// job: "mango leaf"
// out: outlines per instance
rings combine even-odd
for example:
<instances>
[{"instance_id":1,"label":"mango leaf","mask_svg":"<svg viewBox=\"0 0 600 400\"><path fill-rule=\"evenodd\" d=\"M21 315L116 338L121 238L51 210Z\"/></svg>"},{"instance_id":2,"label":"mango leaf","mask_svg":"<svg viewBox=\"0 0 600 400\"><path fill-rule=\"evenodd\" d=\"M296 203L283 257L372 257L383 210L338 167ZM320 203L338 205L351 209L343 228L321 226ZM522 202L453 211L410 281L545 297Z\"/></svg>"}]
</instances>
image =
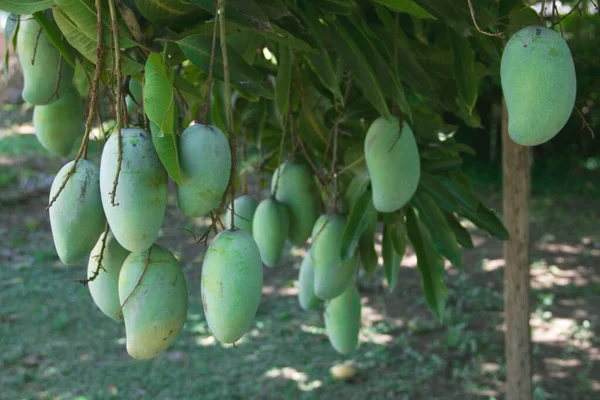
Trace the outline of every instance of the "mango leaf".
<instances>
[{"instance_id":1,"label":"mango leaf","mask_svg":"<svg viewBox=\"0 0 600 400\"><path fill-rule=\"evenodd\" d=\"M474 248L474 247L470 233L463 227L455 216L451 213L445 211L444 214L448 223L448 224L454 233L458 242L464 247L470 249Z\"/></svg>"},{"instance_id":2,"label":"mango leaf","mask_svg":"<svg viewBox=\"0 0 600 400\"><path fill-rule=\"evenodd\" d=\"M389 291L393 292L398 282L398 278L401 260L402 257L396 252L394 244L395 231L395 227L385 224L384 223L384 228L382 242L382 254L385 274L388 285Z\"/></svg>"},{"instance_id":3,"label":"mango leaf","mask_svg":"<svg viewBox=\"0 0 600 400\"><path fill-rule=\"evenodd\" d=\"M393 221L393 225L391 225L392 231L392 239L395 252L402 258L405 253L407 245L406 228L404 217L404 212L400 212L395 214Z\"/></svg>"},{"instance_id":4,"label":"mango leaf","mask_svg":"<svg viewBox=\"0 0 600 400\"><path fill-rule=\"evenodd\" d=\"M227 51L231 83L242 90L270 99L274 98L273 90L265 81L264 75L249 65L237 51L231 46L227 44ZM191 63L208 73L210 68L210 61L212 46L212 37L201 35L191 35L177 42L180 47L189 59ZM224 68L222 55L219 40L217 40L214 57L213 70L214 77L222 81L224 80L223 72Z\"/></svg>"},{"instance_id":5,"label":"mango leaf","mask_svg":"<svg viewBox=\"0 0 600 400\"><path fill-rule=\"evenodd\" d=\"M360 175L354 177L350 182L347 187L343 197L349 211L354 206L367 190L369 186L370 180L368 176Z\"/></svg>"},{"instance_id":6,"label":"mango leaf","mask_svg":"<svg viewBox=\"0 0 600 400\"><path fill-rule=\"evenodd\" d=\"M491 234L493 236L505 241L509 238L509 234L505 227L496 214L487 208L481 203L479 202L475 211L465 209L461 209L459 213L472 221L475 225Z\"/></svg>"},{"instance_id":7,"label":"mango leaf","mask_svg":"<svg viewBox=\"0 0 600 400\"><path fill-rule=\"evenodd\" d=\"M374 237L377 225L377 215L375 214L370 221L366 230L361 236L359 240L359 256L364 269L367 275L371 275L376 269L378 264L378 257L374 247Z\"/></svg>"},{"instance_id":8,"label":"mango leaf","mask_svg":"<svg viewBox=\"0 0 600 400\"><path fill-rule=\"evenodd\" d=\"M173 94L173 85L174 75L172 70L167 70L162 61L161 55L157 53L151 53L147 61L145 68L145 79L143 91L143 102L146 115L151 122L152 139L158 155L166 170L175 182L181 183L181 173L179 165L177 142L175 132L175 104Z\"/></svg>"},{"instance_id":9,"label":"mango leaf","mask_svg":"<svg viewBox=\"0 0 600 400\"><path fill-rule=\"evenodd\" d=\"M166 25L171 25L181 19L196 15L203 12L200 7L187 0L135 0L135 4L140 13L148 20L154 24L159 26Z\"/></svg>"},{"instance_id":10,"label":"mango leaf","mask_svg":"<svg viewBox=\"0 0 600 400\"><path fill-rule=\"evenodd\" d=\"M425 192L434 198L439 206L444 210L450 212L456 212L458 209L458 202L451 192L434 176L422 170L419 183L419 187Z\"/></svg>"},{"instance_id":11,"label":"mango leaf","mask_svg":"<svg viewBox=\"0 0 600 400\"><path fill-rule=\"evenodd\" d=\"M317 55L310 54L306 54L305 58L308 64L324 86L331 92L338 101L342 101L343 97L339 87L339 77L332 65L331 61L329 59L329 55L325 50L321 50L321 53Z\"/></svg>"},{"instance_id":12,"label":"mango leaf","mask_svg":"<svg viewBox=\"0 0 600 400\"><path fill-rule=\"evenodd\" d=\"M402 12L408 13L415 16L415 17L422 18L436 19L436 18L417 4L412 0L374 0L374 2L379 3L386 6L393 11Z\"/></svg>"},{"instance_id":13,"label":"mango leaf","mask_svg":"<svg viewBox=\"0 0 600 400\"><path fill-rule=\"evenodd\" d=\"M244 25L265 31L271 31L273 30L272 26L263 10L252 0L230 0L226 2L225 11L226 18L244 23ZM196 5L204 9L213 15L216 15L216 2L213 0L190 0Z\"/></svg>"},{"instance_id":14,"label":"mango leaf","mask_svg":"<svg viewBox=\"0 0 600 400\"><path fill-rule=\"evenodd\" d=\"M371 190L366 190L352 206L348 220L346 224L342 238L341 251L341 256L342 262L349 260L355 253L360 238L368 227L368 225L376 211L373 205Z\"/></svg>"},{"instance_id":15,"label":"mango leaf","mask_svg":"<svg viewBox=\"0 0 600 400\"><path fill-rule=\"evenodd\" d=\"M461 206L465 209L474 212L476 211L479 203L479 200L475 197L470 188L461 182L454 179L450 179L446 177L440 177L439 179L443 186L451 192Z\"/></svg>"},{"instance_id":16,"label":"mango leaf","mask_svg":"<svg viewBox=\"0 0 600 400\"><path fill-rule=\"evenodd\" d=\"M287 46L281 45L279 47L278 67L275 87L276 91L276 102L279 113L282 117L288 112L289 106L290 90L291 86L292 68L291 54Z\"/></svg>"},{"instance_id":17,"label":"mango leaf","mask_svg":"<svg viewBox=\"0 0 600 400\"><path fill-rule=\"evenodd\" d=\"M444 269L444 261L437 253L434 248L431 239L430 233L417 216L412 208L408 207L406 213L406 222L408 235L417 256L417 265L421 275L423 288L426 300L429 306L439 320L443 320L447 291L443 281L442 276Z\"/></svg>"},{"instance_id":18,"label":"mango leaf","mask_svg":"<svg viewBox=\"0 0 600 400\"><path fill-rule=\"evenodd\" d=\"M6 24L4 28L4 34L5 38L4 42L6 46L5 56L4 63L4 80L6 84L8 82L9 62L10 48L9 44L11 35L16 31L19 24L19 16L11 13L11 14L7 16Z\"/></svg>"},{"instance_id":19,"label":"mango leaf","mask_svg":"<svg viewBox=\"0 0 600 400\"><path fill-rule=\"evenodd\" d=\"M0 9L9 13L19 14L32 14L36 12L51 8L54 0L0 0Z\"/></svg>"},{"instance_id":20,"label":"mango leaf","mask_svg":"<svg viewBox=\"0 0 600 400\"><path fill-rule=\"evenodd\" d=\"M37 12L32 15L40 25L52 43L61 54L65 60L71 67L75 67L75 62L72 56L70 51L65 44L62 39L62 34L54 23L49 19L47 15L42 12Z\"/></svg>"},{"instance_id":21,"label":"mango leaf","mask_svg":"<svg viewBox=\"0 0 600 400\"><path fill-rule=\"evenodd\" d=\"M473 115L473 110L477 100L477 77L475 73L475 59L474 52L468 42L468 38L459 36L454 30L449 28L447 31L447 37L452 50L453 60L453 70L457 85L460 98L464 103L470 115Z\"/></svg>"},{"instance_id":22,"label":"mango leaf","mask_svg":"<svg viewBox=\"0 0 600 400\"><path fill-rule=\"evenodd\" d=\"M433 245L436 251L446 258L456 267L462 267L462 251L458 245L457 239L449 226L443 213L430 196L422 192L418 192L411 201L416 207L419 212L419 217L425 224L429 230L433 241Z\"/></svg>"}]
</instances>

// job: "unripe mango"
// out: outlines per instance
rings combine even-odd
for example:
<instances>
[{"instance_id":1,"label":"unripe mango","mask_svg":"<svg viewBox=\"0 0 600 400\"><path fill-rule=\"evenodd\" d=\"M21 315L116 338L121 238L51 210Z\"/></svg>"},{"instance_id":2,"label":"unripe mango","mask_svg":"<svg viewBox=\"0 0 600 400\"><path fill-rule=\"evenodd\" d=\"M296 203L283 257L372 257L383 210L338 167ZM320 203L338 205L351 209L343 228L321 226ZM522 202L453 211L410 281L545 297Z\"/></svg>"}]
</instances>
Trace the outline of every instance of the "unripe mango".
<instances>
[{"instance_id":1,"label":"unripe mango","mask_svg":"<svg viewBox=\"0 0 600 400\"><path fill-rule=\"evenodd\" d=\"M84 259L90 252L96 243L98 236L103 232L106 221L100 198L99 173L99 168L96 163L82 158L77 164L75 171L68 181L64 189L49 209L49 214L52 233L57 253L62 262L68 265L74 264ZM55 197L72 167L74 161L71 161L61 168L54 180L50 192L50 202Z\"/></svg>"},{"instance_id":2,"label":"unripe mango","mask_svg":"<svg viewBox=\"0 0 600 400\"><path fill-rule=\"evenodd\" d=\"M328 299L332 299L340 295L350 284L357 267L357 257L356 252L350 259L343 263L341 261L341 250L342 238L346 223L346 218L338 214L330 213L319 217L313 228L312 235L311 253L314 270L314 292L316 296L324 300Z\"/></svg>"},{"instance_id":3,"label":"unripe mango","mask_svg":"<svg viewBox=\"0 0 600 400\"><path fill-rule=\"evenodd\" d=\"M39 105L34 107L33 116L33 124L36 136L41 145L54 155L67 156L71 151L76 138L84 132L84 110L82 100L77 92L73 91L62 96L59 100L46 105Z\"/></svg>"},{"instance_id":4,"label":"unripe mango","mask_svg":"<svg viewBox=\"0 0 600 400\"><path fill-rule=\"evenodd\" d=\"M325 311L325 326L330 342L336 351L341 354L348 354L357 348L359 340L359 333L361 322L361 309L360 296L355 285L349 285L347 289L339 296L329 301Z\"/></svg>"},{"instance_id":5,"label":"unripe mango","mask_svg":"<svg viewBox=\"0 0 600 400\"><path fill-rule=\"evenodd\" d=\"M395 116L388 119L381 117L373 122L369 128L364 143L365 158L371 181L374 206L378 212L393 212L404 206L415 193L420 177L420 164L418 148L412 130L405 121L401 124Z\"/></svg>"},{"instance_id":6,"label":"unripe mango","mask_svg":"<svg viewBox=\"0 0 600 400\"><path fill-rule=\"evenodd\" d=\"M167 195L167 174L155 151L149 134L140 129L130 128L121 131L122 159L121 168L114 202L116 206L111 205L111 195L118 165L118 149L117 132L112 133L107 141L102 154L100 173L100 183L102 203L109 225L117 241L126 249L133 252L138 252L148 249L154 242L158 236L162 223L166 207Z\"/></svg>"},{"instance_id":7,"label":"unripe mango","mask_svg":"<svg viewBox=\"0 0 600 400\"><path fill-rule=\"evenodd\" d=\"M114 237L114 235L109 231L106 237L104 250L102 253L102 243L104 238L104 234L101 235L89 258L87 276L89 280L98 269L98 263L101 262L101 267L97 276L87 284L91 295L95 303L104 314L116 321L122 320L123 318L120 307L118 288L119 276L123 263L130 253L121 246Z\"/></svg>"},{"instance_id":8,"label":"unripe mango","mask_svg":"<svg viewBox=\"0 0 600 400\"><path fill-rule=\"evenodd\" d=\"M185 129L179 139L179 153L182 176L182 183L177 186L177 192L179 208L184 215L190 217L201 217L219 205L221 199L228 185L231 169L231 158L230 147L226 136L218 127L210 125L195 124Z\"/></svg>"},{"instance_id":9,"label":"unripe mango","mask_svg":"<svg viewBox=\"0 0 600 400\"><path fill-rule=\"evenodd\" d=\"M72 84L74 70L64 59L60 68L60 77L58 97L54 94L59 76L60 54L36 20L31 16L26 16L21 20L17 38L17 47L19 59L23 70L24 86L22 92L22 96L25 101L34 105L41 105L48 104L61 98L68 93L75 90Z\"/></svg>"},{"instance_id":10,"label":"unripe mango","mask_svg":"<svg viewBox=\"0 0 600 400\"><path fill-rule=\"evenodd\" d=\"M504 50L501 62L501 82L508 113L508 132L512 140L518 144L526 146L534 146L546 142L556 135L566 124L572 112L576 95L576 78L573 60L568 46L560 34L553 30L540 26L530 26L522 29L512 36Z\"/></svg>"},{"instance_id":11,"label":"unripe mango","mask_svg":"<svg viewBox=\"0 0 600 400\"><path fill-rule=\"evenodd\" d=\"M253 237L259 249L262 261L267 266L272 267L277 265L281 257L290 228L290 221L288 209L282 203L271 197L263 200L258 206L255 212L253 220Z\"/></svg>"},{"instance_id":12,"label":"unripe mango","mask_svg":"<svg viewBox=\"0 0 600 400\"><path fill-rule=\"evenodd\" d=\"M298 287L298 296L299 302L302 308L307 311L317 309L323 301L314 294L314 268L311 254L309 250L304 257L299 270Z\"/></svg>"},{"instance_id":13,"label":"unripe mango","mask_svg":"<svg viewBox=\"0 0 600 400\"><path fill-rule=\"evenodd\" d=\"M237 230L233 231L227 230L218 234L208 248L203 263L201 281L201 289L202 301L206 318L210 329L216 339L223 343L233 343L242 337L251 325L258 309L262 295L263 273L259 250L251 235L245 231Z\"/></svg>"},{"instance_id":14,"label":"unripe mango","mask_svg":"<svg viewBox=\"0 0 600 400\"><path fill-rule=\"evenodd\" d=\"M289 238L291 243L298 246L304 244L310 235L313 226L321 211L322 204L319 192L314 177L309 169L306 165L295 162L287 162L281 164L276 170L272 178L271 187L273 194L277 200L287 206L290 214L290 223ZM280 173L279 183L277 183L277 178ZM277 184L277 191L274 191Z\"/></svg>"},{"instance_id":15,"label":"unripe mango","mask_svg":"<svg viewBox=\"0 0 600 400\"><path fill-rule=\"evenodd\" d=\"M119 300L123 306L122 311L125 323L127 352L134 358L141 360L153 358L169 347L174 341L184 325L187 316L188 304L188 295L185 277L178 262L169 251L154 244L148 251L132 253L127 257L120 271L118 284Z\"/></svg>"},{"instance_id":16,"label":"unripe mango","mask_svg":"<svg viewBox=\"0 0 600 400\"><path fill-rule=\"evenodd\" d=\"M252 234L252 225L253 219L257 206L257 201L252 197L248 195L244 195L235 199L234 202L235 210L234 221L236 228L240 229ZM225 215L225 223L227 229L231 229L231 211L229 208Z\"/></svg>"}]
</instances>

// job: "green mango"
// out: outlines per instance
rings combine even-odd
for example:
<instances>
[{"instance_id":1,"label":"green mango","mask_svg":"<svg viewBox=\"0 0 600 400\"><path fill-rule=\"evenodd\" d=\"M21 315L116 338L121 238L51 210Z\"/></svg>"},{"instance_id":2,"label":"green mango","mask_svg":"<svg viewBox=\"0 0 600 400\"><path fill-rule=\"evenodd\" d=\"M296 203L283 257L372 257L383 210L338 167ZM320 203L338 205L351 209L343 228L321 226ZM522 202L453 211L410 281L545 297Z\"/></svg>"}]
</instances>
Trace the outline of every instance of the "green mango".
<instances>
[{"instance_id":1,"label":"green mango","mask_svg":"<svg viewBox=\"0 0 600 400\"><path fill-rule=\"evenodd\" d=\"M110 228L118 242L126 249L133 252L138 252L148 249L154 242L158 236L162 223L166 207L168 176L154 149L150 135L146 132L137 128L130 128L121 130L122 163L114 202L115 206L111 204L111 195L118 165L118 144L116 131L109 137L103 150L100 171L100 183L102 203Z\"/></svg>"},{"instance_id":2,"label":"green mango","mask_svg":"<svg viewBox=\"0 0 600 400\"><path fill-rule=\"evenodd\" d=\"M121 246L114 237L114 235L109 231L106 237L105 247L102 255L101 262L102 267L93 281L88 282L88 288L95 303L104 314L116 321L122 320L123 318L120 307L118 288L119 275L122 265L130 253ZM89 280L98 268L104 235L102 233L91 253L88 264L87 276Z\"/></svg>"},{"instance_id":3,"label":"green mango","mask_svg":"<svg viewBox=\"0 0 600 400\"><path fill-rule=\"evenodd\" d=\"M356 252L350 259L343 263L341 261L341 250L342 238L346 223L346 218L341 215L333 213L329 213L319 217L312 231L312 241L311 248L312 262L314 266L314 292L316 296L324 300L332 299L340 295L348 286L351 282L357 267L358 262Z\"/></svg>"},{"instance_id":4,"label":"green mango","mask_svg":"<svg viewBox=\"0 0 600 400\"><path fill-rule=\"evenodd\" d=\"M556 135L566 124L573 110L576 94L576 76L573 60L567 43L556 31L540 26L530 26L522 29L512 36L505 47L501 61L501 83L508 113L508 133L512 140L518 144L526 146L534 146L544 143Z\"/></svg>"},{"instance_id":5,"label":"green mango","mask_svg":"<svg viewBox=\"0 0 600 400\"><path fill-rule=\"evenodd\" d=\"M98 236L103 232L106 221L100 198L99 171L98 165L92 161L81 159L77 164L75 171L68 181L64 189L49 209L50 224L57 254L63 263L69 265L74 264L84 259L95 246ZM74 160L61 167L52 184L49 197L50 201L55 197L72 167Z\"/></svg>"},{"instance_id":6,"label":"green mango","mask_svg":"<svg viewBox=\"0 0 600 400\"><path fill-rule=\"evenodd\" d=\"M188 306L188 295L185 277L179 263L169 251L157 245L153 245L148 251L131 253L124 262L119 275L118 284L119 301L123 305L122 312L125 323L126 339L126 345L129 355L136 359L142 360L154 358L169 347L174 341L183 327L187 316Z\"/></svg>"},{"instance_id":7,"label":"green mango","mask_svg":"<svg viewBox=\"0 0 600 400\"><path fill-rule=\"evenodd\" d=\"M54 155L63 156L67 156L71 151L75 141L84 131L84 109L82 100L77 92L73 92L66 94L58 100L47 105L39 105L34 107L33 116L33 124L36 136L41 145Z\"/></svg>"},{"instance_id":8,"label":"green mango","mask_svg":"<svg viewBox=\"0 0 600 400\"><path fill-rule=\"evenodd\" d=\"M274 173L271 184L271 190L276 199L288 207L290 218L290 223L289 238L291 243L298 246L304 244L310 235L313 226L321 211L322 203L319 192L314 177L309 169L306 165L295 162L287 162L281 164ZM277 191L275 194L275 187L277 185ZM278 177L280 175L278 185L277 182Z\"/></svg>"},{"instance_id":9,"label":"green mango","mask_svg":"<svg viewBox=\"0 0 600 400\"><path fill-rule=\"evenodd\" d=\"M258 206L254 214L253 223L253 237L259 249L262 261L267 266L272 267L277 265L281 257L290 228L290 220L289 213L285 205L270 197L263 200Z\"/></svg>"},{"instance_id":10,"label":"green mango","mask_svg":"<svg viewBox=\"0 0 600 400\"><path fill-rule=\"evenodd\" d=\"M177 186L177 192L179 208L184 215L190 217L201 217L219 205L222 197L227 189L231 171L231 158L230 147L226 136L218 127L209 125L195 124L185 129L179 139L179 153L182 176L182 183Z\"/></svg>"},{"instance_id":11,"label":"green mango","mask_svg":"<svg viewBox=\"0 0 600 400\"><path fill-rule=\"evenodd\" d=\"M300 305L305 311L317 309L322 304L322 300L317 297L314 293L314 268L311 254L309 250L304 257L300 267L299 273L298 284L299 288L298 293L298 297Z\"/></svg>"},{"instance_id":12,"label":"green mango","mask_svg":"<svg viewBox=\"0 0 600 400\"><path fill-rule=\"evenodd\" d=\"M259 250L251 235L245 231L237 230L233 231L228 230L220 233L215 237L207 250L203 263L201 279L201 293L204 310L208 325L215 338L223 343L233 343L242 337L251 326L259 306L262 294L263 274Z\"/></svg>"},{"instance_id":13,"label":"green mango","mask_svg":"<svg viewBox=\"0 0 600 400\"><path fill-rule=\"evenodd\" d=\"M26 16L21 19L17 39L17 47L19 59L23 70L24 86L22 92L22 96L25 101L34 105L42 105L49 104L61 98L70 92L75 90L72 84L74 72L73 68L64 60L60 60L61 56L37 21L32 16ZM59 76L59 64L60 66L60 77L58 97L54 94Z\"/></svg>"},{"instance_id":14,"label":"green mango","mask_svg":"<svg viewBox=\"0 0 600 400\"><path fill-rule=\"evenodd\" d=\"M257 206L257 201L252 197L248 195L244 195L234 199L235 211L234 221L236 228L240 229L252 234L252 227L253 219ZM229 208L225 215L225 224L227 229L231 229L231 211Z\"/></svg>"},{"instance_id":15,"label":"green mango","mask_svg":"<svg viewBox=\"0 0 600 400\"><path fill-rule=\"evenodd\" d=\"M337 352L344 355L350 353L357 348L359 341L359 332L361 324L361 307L360 296L355 285L349 285L341 295L329 301L326 308L324 317L326 330L331 344Z\"/></svg>"},{"instance_id":16,"label":"green mango","mask_svg":"<svg viewBox=\"0 0 600 400\"><path fill-rule=\"evenodd\" d=\"M418 149L413 132L406 122L402 121L402 129L397 118L392 116L390 120L380 117L373 122L369 128L364 143L365 158L371 181L374 206L378 212L393 212L406 205L416 191L420 177L420 162Z\"/></svg>"}]
</instances>

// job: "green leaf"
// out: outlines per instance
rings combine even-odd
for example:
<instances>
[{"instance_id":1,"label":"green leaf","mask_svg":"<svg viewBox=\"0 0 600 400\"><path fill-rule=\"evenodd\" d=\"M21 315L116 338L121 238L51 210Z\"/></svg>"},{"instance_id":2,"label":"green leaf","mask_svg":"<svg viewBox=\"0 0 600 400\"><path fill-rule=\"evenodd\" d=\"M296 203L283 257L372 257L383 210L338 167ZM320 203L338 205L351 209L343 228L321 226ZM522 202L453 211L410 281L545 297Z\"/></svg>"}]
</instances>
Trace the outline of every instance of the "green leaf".
<instances>
[{"instance_id":1,"label":"green leaf","mask_svg":"<svg viewBox=\"0 0 600 400\"><path fill-rule=\"evenodd\" d=\"M165 168L169 174L176 183L181 183L181 173L179 165L177 142L175 131L175 105L173 93L173 82L174 78L172 70L168 70L163 64L161 55L157 53L151 53L147 61L145 68L145 79L143 91L143 102L146 115L151 122L152 139L158 155Z\"/></svg>"},{"instance_id":2,"label":"green leaf","mask_svg":"<svg viewBox=\"0 0 600 400\"><path fill-rule=\"evenodd\" d=\"M287 46L281 45L279 47L278 67L275 87L276 91L276 102L279 113L283 117L288 111L289 105L292 71L292 63L290 51Z\"/></svg>"},{"instance_id":3,"label":"green leaf","mask_svg":"<svg viewBox=\"0 0 600 400\"><path fill-rule=\"evenodd\" d=\"M444 263L443 258L438 255L433 246L431 239L430 233L420 220L415 214L412 208L408 207L406 213L406 222L408 235L417 256L417 265L422 277L422 283L427 303L439 320L443 320L447 291L442 278L444 267Z\"/></svg>"},{"instance_id":4,"label":"green leaf","mask_svg":"<svg viewBox=\"0 0 600 400\"><path fill-rule=\"evenodd\" d=\"M441 208L450 212L454 212L458 210L458 203L456 199L450 191L434 176L422 170L419 185L426 193L433 197Z\"/></svg>"},{"instance_id":5,"label":"green leaf","mask_svg":"<svg viewBox=\"0 0 600 400\"><path fill-rule=\"evenodd\" d=\"M135 4L140 13L148 20L154 24L159 26L166 25L171 25L181 19L201 13L203 11L198 6L186 0L135 0Z\"/></svg>"},{"instance_id":6,"label":"green leaf","mask_svg":"<svg viewBox=\"0 0 600 400\"><path fill-rule=\"evenodd\" d=\"M393 237L395 236L394 227L384 224L384 228L382 242L382 254L385 274L389 290L392 293L397 285L401 259L401 256L395 251Z\"/></svg>"},{"instance_id":7,"label":"green leaf","mask_svg":"<svg viewBox=\"0 0 600 400\"><path fill-rule=\"evenodd\" d=\"M457 240L463 247L471 249L474 247L470 233L462 226L456 217L452 213L448 212L444 212L448 224L453 231L455 235Z\"/></svg>"},{"instance_id":8,"label":"green leaf","mask_svg":"<svg viewBox=\"0 0 600 400\"><path fill-rule=\"evenodd\" d=\"M75 67L75 62L72 56L70 51L65 44L62 39L61 33L55 24L42 12L37 12L32 15L42 28L52 43L61 54L65 60L71 67Z\"/></svg>"},{"instance_id":9,"label":"green leaf","mask_svg":"<svg viewBox=\"0 0 600 400\"><path fill-rule=\"evenodd\" d=\"M440 177L439 179L443 186L451 192L461 206L470 211L475 212L478 206L479 201L472 192L470 188L461 182L454 179L450 179L446 177Z\"/></svg>"},{"instance_id":10,"label":"green leaf","mask_svg":"<svg viewBox=\"0 0 600 400\"><path fill-rule=\"evenodd\" d=\"M416 207L419 212L419 217L425 224L430 232L435 250L450 261L455 267L462 268L462 251L458 245L457 239L449 226L445 217L442 211L433 200L430 196L422 192L418 192L411 201Z\"/></svg>"},{"instance_id":11,"label":"green leaf","mask_svg":"<svg viewBox=\"0 0 600 400\"><path fill-rule=\"evenodd\" d=\"M307 54L306 53L305 58L308 64L324 86L331 92L338 101L342 101L343 97L339 87L339 81L340 79L329 58L329 53L322 49L319 55Z\"/></svg>"},{"instance_id":12,"label":"green leaf","mask_svg":"<svg viewBox=\"0 0 600 400\"><path fill-rule=\"evenodd\" d=\"M351 211L342 237L341 252L341 256L342 262L345 262L353 256L360 238L367 228L369 223L376 211L373 205L371 190L366 190L351 207Z\"/></svg>"},{"instance_id":13,"label":"green leaf","mask_svg":"<svg viewBox=\"0 0 600 400\"><path fill-rule=\"evenodd\" d=\"M4 82L7 83L8 81L9 65L10 47L9 42L10 44L10 38L13 34L17 28L19 23L19 16L11 13L8 17L7 15L6 24L4 28L4 35L5 39L4 42L6 47L4 63Z\"/></svg>"},{"instance_id":14,"label":"green leaf","mask_svg":"<svg viewBox=\"0 0 600 400\"><path fill-rule=\"evenodd\" d=\"M370 221L366 230L361 236L359 240L359 256L364 269L367 275L371 275L376 269L378 264L378 257L374 246L374 237L377 225L377 214L374 214L371 221Z\"/></svg>"},{"instance_id":15,"label":"green leaf","mask_svg":"<svg viewBox=\"0 0 600 400\"><path fill-rule=\"evenodd\" d=\"M353 75L353 79L362 89L364 94L374 107L384 117L388 119L391 115L381 88L374 71L366 57L343 26L337 24L328 26L328 33L333 46L336 50Z\"/></svg>"},{"instance_id":16,"label":"green leaf","mask_svg":"<svg viewBox=\"0 0 600 400\"><path fill-rule=\"evenodd\" d=\"M273 28L268 18L262 9L252 0L227 0L225 8L227 19L230 19L241 22L248 26L265 31L273 31ZM213 0L192 0L193 3L204 9L213 15L216 15L216 2Z\"/></svg>"},{"instance_id":17,"label":"green leaf","mask_svg":"<svg viewBox=\"0 0 600 400\"><path fill-rule=\"evenodd\" d=\"M408 13L415 16L415 17L422 18L436 19L436 18L417 4L412 0L375 0L373 1L386 6L390 9L394 11Z\"/></svg>"},{"instance_id":18,"label":"green leaf","mask_svg":"<svg viewBox=\"0 0 600 400\"><path fill-rule=\"evenodd\" d=\"M482 203L479 202L475 212L470 210L462 209L459 213L467 218L480 228L485 230L493 236L505 241L509 238L509 234L503 224L494 212L485 207Z\"/></svg>"},{"instance_id":19,"label":"green leaf","mask_svg":"<svg viewBox=\"0 0 600 400\"><path fill-rule=\"evenodd\" d=\"M471 116L473 114L473 110L477 100L477 77L475 73L475 59L474 52L469 43L468 38L459 36L454 30L449 28L447 32L448 41L452 50L453 60L453 70L457 85L460 98L464 103Z\"/></svg>"},{"instance_id":20,"label":"green leaf","mask_svg":"<svg viewBox=\"0 0 600 400\"><path fill-rule=\"evenodd\" d=\"M237 51L231 46L227 44L227 51L231 83L242 90L270 99L274 98L273 90L265 81L264 75L249 65ZM208 73L210 68L210 62L212 46L212 37L201 35L191 35L177 42L180 47L189 59L191 63ZM221 50L219 40L217 40L214 57L213 68L213 73L215 78L223 81L224 77L223 72L224 68Z\"/></svg>"},{"instance_id":21,"label":"green leaf","mask_svg":"<svg viewBox=\"0 0 600 400\"><path fill-rule=\"evenodd\" d=\"M51 8L52 6L53 0L0 0L0 9L9 13L20 14L32 14L36 12Z\"/></svg>"},{"instance_id":22,"label":"green leaf","mask_svg":"<svg viewBox=\"0 0 600 400\"><path fill-rule=\"evenodd\" d=\"M395 214L392 225L389 226L392 228L392 238L394 249L401 259L405 253L407 245L406 228L403 211Z\"/></svg>"}]
</instances>

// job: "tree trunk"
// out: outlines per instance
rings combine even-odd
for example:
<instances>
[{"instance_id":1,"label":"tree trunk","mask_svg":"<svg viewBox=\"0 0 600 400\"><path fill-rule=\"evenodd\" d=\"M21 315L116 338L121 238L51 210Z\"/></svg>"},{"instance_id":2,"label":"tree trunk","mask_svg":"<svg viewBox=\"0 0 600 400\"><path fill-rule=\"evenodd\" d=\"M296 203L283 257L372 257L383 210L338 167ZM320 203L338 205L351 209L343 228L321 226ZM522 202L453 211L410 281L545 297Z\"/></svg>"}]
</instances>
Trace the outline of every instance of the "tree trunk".
<instances>
[{"instance_id":1,"label":"tree trunk","mask_svg":"<svg viewBox=\"0 0 600 400\"><path fill-rule=\"evenodd\" d=\"M508 116L505 104L503 100L502 123L503 185L503 201L504 223L511 237L504 244L505 269L504 274L504 304L506 332L505 337L506 371L506 388L508 400L528 400L532 399L531 364L531 347L529 319L530 314L529 299L530 286L529 265L529 231L528 206L530 187L529 148L518 145L509 138L508 131Z\"/></svg>"}]
</instances>

